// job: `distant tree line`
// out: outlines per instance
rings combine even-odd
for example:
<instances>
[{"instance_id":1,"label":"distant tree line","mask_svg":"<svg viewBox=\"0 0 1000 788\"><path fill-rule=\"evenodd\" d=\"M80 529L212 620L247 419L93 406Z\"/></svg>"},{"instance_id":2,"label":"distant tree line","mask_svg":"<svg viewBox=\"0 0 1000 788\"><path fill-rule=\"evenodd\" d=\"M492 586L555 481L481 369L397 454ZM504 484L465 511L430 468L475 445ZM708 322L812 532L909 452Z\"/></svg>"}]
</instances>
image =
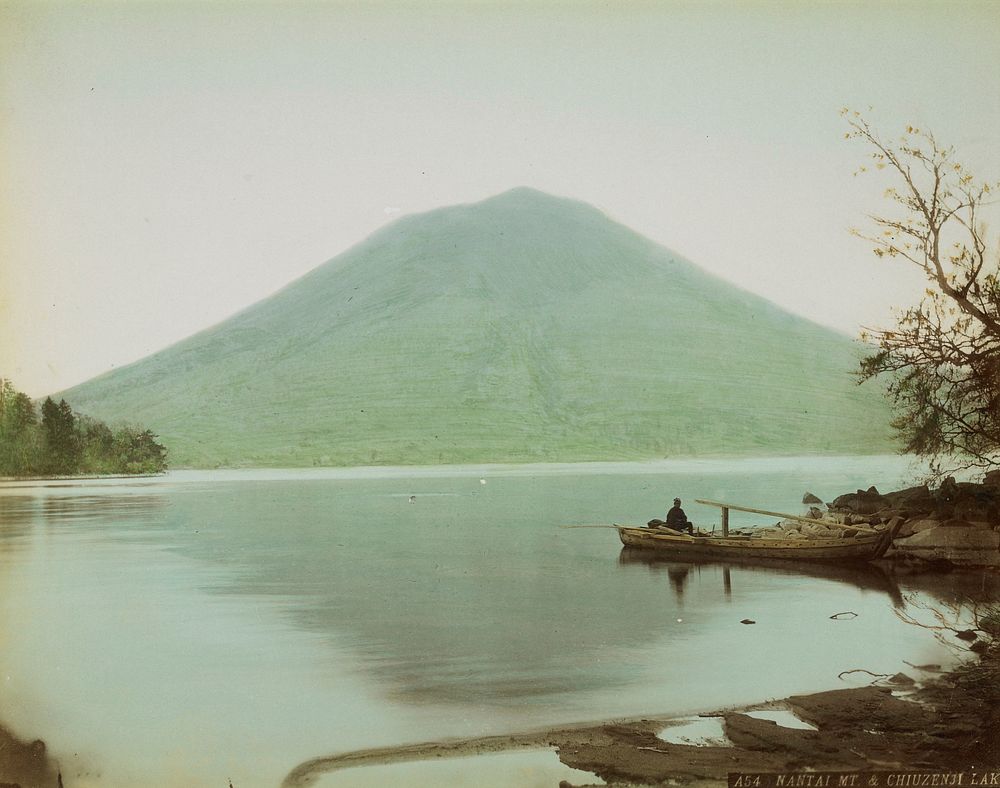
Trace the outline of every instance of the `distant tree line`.
<instances>
[{"instance_id":1,"label":"distant tree line","mask_svg":"<svg viewBox=\"0 0 1000 788\"><path fill-rule=\"evenodd\" d=\"M100 474L133 474L156 473L166 470L166 450L150 430L132 426L121 426L113 429L103 422L75 413L65 400L55 401L47 397L40 408L40 418L33 402L27 395L16 390L9 380L0 378L0 476Z\"/></svg>"}]
</instances>

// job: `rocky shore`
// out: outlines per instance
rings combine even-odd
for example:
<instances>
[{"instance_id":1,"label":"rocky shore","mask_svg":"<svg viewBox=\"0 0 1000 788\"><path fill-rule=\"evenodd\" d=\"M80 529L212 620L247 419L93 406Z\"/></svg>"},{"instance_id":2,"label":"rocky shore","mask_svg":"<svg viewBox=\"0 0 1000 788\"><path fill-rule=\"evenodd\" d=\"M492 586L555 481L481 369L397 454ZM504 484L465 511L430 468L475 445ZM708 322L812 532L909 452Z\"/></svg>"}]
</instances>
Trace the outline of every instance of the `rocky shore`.
<instances>
[{"instance_id":1,"label":"rocky shore","mask_svg":"<svg viewBox=\"0 0 1000 788\"><path fill-rule=\"evenodd\" d=\"M769 773L943 771L989 774L1000 770L1000 655L994 647L988 655L917 687L902 676L890 677L884 685L838 690L788 698L766 707L787 709L816 730L790 728L746 714L748 710L719 712L728 745L697 746L667 743L657 733L663 729L663 721L649 720L606 726L570 736L553 736L550 741L565 764L592 772L611 785L654 785L723 786L731 773Z\"/></svg>"},{"instance_id":2,"label":"rocky shore","mask_svg":"<svg viewBox=\"0 0 1000 788\"><path fill-rule=\"evenodd\" d=\"M806 515L812 522L786 520L767 528L754 528L754 535L761 538L786 538L792 534L812 538L850 537L869 530L882 531L890 529L894 532L893 542L885 556L887 560L945 566L1000 568L1000 472L990 472L982 483L958 482L949 477L936 489L923 485L883 494L874 487L841 495L826 504L810 493L804 494L803 503L809 506Z\"/></svg>"}]
</instances>

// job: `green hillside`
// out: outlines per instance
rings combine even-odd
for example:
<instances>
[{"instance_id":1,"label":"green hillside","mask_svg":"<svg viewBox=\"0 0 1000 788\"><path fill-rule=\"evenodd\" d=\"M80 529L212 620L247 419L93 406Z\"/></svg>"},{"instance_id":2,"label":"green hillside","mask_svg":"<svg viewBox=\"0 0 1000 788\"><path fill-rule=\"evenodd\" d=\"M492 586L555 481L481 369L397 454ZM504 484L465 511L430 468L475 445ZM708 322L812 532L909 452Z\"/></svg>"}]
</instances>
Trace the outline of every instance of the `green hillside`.
<instances>
[{"instance_id":1,"label":"green hillside","mask_svg":"<svg viewBox=\"0 0 1000 788\"><path fill-rule=\"evenodd\" d=\"M169 448L173 466L278 466L641 459L693 455L823 452L860 453L891 450L887 408L874 388L857 386L851 376L858 350L852 341L720 280L583 204L519 188L477 204L446 208L401 219L277 293L228 320L150 357L62 393L76 410L109 420L131 419L151 427Z\"/></svg>"}]
</instances>

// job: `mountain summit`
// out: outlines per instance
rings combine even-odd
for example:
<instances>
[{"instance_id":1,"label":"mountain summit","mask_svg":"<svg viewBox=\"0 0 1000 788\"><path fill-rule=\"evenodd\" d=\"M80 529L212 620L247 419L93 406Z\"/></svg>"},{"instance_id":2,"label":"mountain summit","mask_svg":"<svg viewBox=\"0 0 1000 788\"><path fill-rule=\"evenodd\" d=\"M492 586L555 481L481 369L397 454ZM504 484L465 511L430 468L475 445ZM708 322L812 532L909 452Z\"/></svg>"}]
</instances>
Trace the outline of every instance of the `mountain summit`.
<instances>
[{"instance_id":1,"label":"mountain summit","mask_svg":"<svg viewBox=\"0 0 1000 788\"><path fill-rule=\"evenodd\" d=\"M851 341L704 272L691 263L620 225L589 205L520 187L481 202L404 217L235 317L151 356L62 393L76 410L101 418L130 418L152 427L170 449L174 466L280 466L640 459L717 454L857 453L889 450L887 407L875 391L854 385L857 350Z\"/></svg>"}]
</instances>

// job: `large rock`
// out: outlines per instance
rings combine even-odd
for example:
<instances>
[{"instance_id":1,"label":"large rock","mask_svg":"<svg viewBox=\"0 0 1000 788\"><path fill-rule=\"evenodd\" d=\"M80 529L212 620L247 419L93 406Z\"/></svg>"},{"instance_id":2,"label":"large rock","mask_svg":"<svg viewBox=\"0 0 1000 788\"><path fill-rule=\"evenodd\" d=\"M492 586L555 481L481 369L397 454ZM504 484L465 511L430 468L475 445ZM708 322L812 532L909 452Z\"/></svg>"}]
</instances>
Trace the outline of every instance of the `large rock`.
<instances>
[{"instance_id":1,"label":"large rock","mask_svg":"<svg viewBox=\"0 0 1000 788\"><path fill-rule=\"evenodd\" d=\"M806 492L803 497L802 502L804 504L818 504L822 503L822 500L810 492ZM1000 484L1000 481L997 482Z\"/></svg>"},{"instance_id":2,"label":"large rock","mask_svg":"<svg viewBox=\"0 0 1000 788\"><path fill-rule=\"evenodd\" d=\"M849 515L842 512L834 512L830 511L825 513L822 519L826 520L832 523L841 524L846 524Z\"/></svg>"},{"instance_id":3,"label":"large rock","mask_svg":"<svg viewBox=\"0 0 1000 788\"><path fill-rule=\"evenodd\" d=\"M897 533L897 539L907 538L917 533L939 527L941 523L938 519L912 519L902 523Z\"/></svg>"},{"instance_id":4,"label":"large rock","mask_svg":"<svg viewBox=\"0 0 1000 788\"><path fill-rule=\"evenodd\" d=\"M992 530L991 525L985 521L970 520L957 518L948 519L940 521L939 525L946 528L951 527L970 528L974 528L982 530Z\"/></svg>"},{"instance_id":5,"label":"large rock","mask_svg":"<svg viewBox=\"0 0 1000 788\"><path fill-rule=\"evenodd\" d=\"M912 515L920 513L928 513L936 509L936 502L926 484L888 493L884 496L892 508L905 510Z\"/></svg>"},{"instance_id":6,"label":"large rock","mask_svg":"<svg viewBox=\"0 0 1000 788\"><path fill-rule=\"evenodd\" d=\"M918 532L907 538L895 540L889 556L906 556L930 562L944 562L965 566L987 566L1000 567L1000 533L967 523L950 522L947 526L941 524Z\"/></svg>"},{"instance_id":7,"label":"large rock","mask_svg":"<svg viewBox=\"0 0 1000 788\"><path fill-rule=\"evenodd\" d=\"M832 502L831 507L834 511L848 512L854 514L865 514L870 515L890 507L890 501L877 492L876 487L871 487L866 491L858 490L854 493L839 496Z\"/></svg>"},{"instance_id":8,"label":"large rock","mask_svg":"<svg viewBox=\"0 0 1000 788\"><path fill-rule=\"evenodd\" d=\"M953 510L953 516L968 520L976 520L985 521L995 524L1000 523L1000 509L998 509L998 501L990 496L980 493L972 497L967 498L957 503Z\"/></svg>"},{"instance_id":9,"label":"large rock","mask_svg":"<svg viewBox=\"0 0 1000 788\"><path fill-rule=\"evenodd\" d=\"M942 484L936 494L937 502L937 512L944 517L971 520L983 520L996 524L1000 519L1000 490L994 487L965 482L958 483L950 476Z\"/></svg>"}]
</instances>

